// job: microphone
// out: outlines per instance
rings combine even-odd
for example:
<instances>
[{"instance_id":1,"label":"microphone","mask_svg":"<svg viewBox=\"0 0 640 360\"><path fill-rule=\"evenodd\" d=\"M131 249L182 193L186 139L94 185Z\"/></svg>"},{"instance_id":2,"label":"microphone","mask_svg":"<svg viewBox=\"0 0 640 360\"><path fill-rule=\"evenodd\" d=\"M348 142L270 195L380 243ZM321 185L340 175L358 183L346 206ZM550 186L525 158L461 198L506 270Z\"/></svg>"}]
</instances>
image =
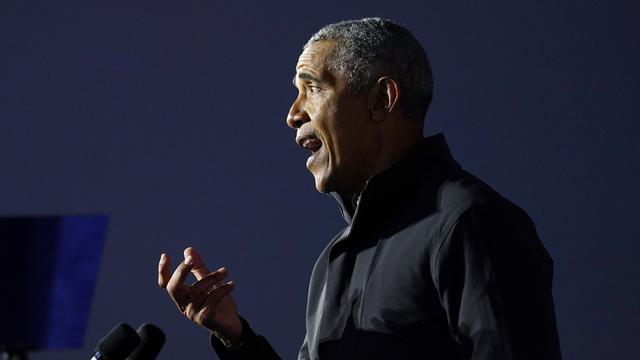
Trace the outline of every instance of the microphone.
<instances>
[{"instance_id":1,"label":"microphone","mask_svg":"<svg viewBox=\"0 0 640 360\"><path fill-rule=\"evenodd\" d=\"M165 342L166 338L164 332L158 327L149 323L144 323L138 328L137 332L141 340L141 342L134 352L129 356L128 360L153 360L157 357Z\"/></svg>"},{"instance_id":2,"label":"microphone","mask_svg":"<svg viewBox=\"0 0 640 360\"><path fill-rule=\"evenodd\" d=\"M132 352L141 341L140 337L132 327L125 323L120 323L115 327L104 337L99 341L95 351L95 354L92 358L92 360L125 360L128 355Z\"/></svg>"}]
</instances>

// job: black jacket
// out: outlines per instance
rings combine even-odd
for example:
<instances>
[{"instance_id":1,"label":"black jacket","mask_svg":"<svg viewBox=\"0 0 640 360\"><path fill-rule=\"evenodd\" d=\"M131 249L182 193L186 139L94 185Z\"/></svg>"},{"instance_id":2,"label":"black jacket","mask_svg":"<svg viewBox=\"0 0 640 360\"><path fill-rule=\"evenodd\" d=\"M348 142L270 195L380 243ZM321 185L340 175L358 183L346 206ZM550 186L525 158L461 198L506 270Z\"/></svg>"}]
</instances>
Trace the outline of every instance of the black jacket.
<instances>
[{"instance_id":1,"label":"black jacket","mask_svg":"<svg viewBox=\"0 0 640 360\"><path fill-rule=\"evenodd\" d=\"M306 321L306 336L298 359L395 359L552 360L561 359L551 291L552 262L537 235L534 225L525 212L459 166L452 158L443 135L439 134L426 139L390 168L371 178L353 207L335 194L348 225L326 247L315 264L309 287ZM246 322L243 345L235 351L228 351L213 337L212 344L222 359L275 359L279 358L264 338L254 334Z\"/></svg>"}]
</instances>

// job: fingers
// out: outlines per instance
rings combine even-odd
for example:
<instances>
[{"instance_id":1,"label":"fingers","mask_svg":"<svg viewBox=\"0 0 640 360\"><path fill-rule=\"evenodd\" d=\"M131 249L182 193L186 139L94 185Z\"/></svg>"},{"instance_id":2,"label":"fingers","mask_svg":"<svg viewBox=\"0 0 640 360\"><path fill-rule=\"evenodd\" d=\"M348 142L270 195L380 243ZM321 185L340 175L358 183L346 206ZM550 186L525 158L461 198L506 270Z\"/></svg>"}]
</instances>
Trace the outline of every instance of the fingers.
<instances>
[{"instance_id":1,"label":"fingers","mask_svg":"<svg viewBox=\"0 0 640 360\"><path fill-rule=\"evenodd\" d=\"M222 285L215 287L208 293L205 301L210 304L212 303L216 303L229 294L235 289L235 282L230 281Z\"/></svg>"},{"instance_id":2,"label":"fingers","mask_svg":"<svg viewBox=\"0 0 640 360\"><path fill-rule=\"evenodd\" d=\"M206 291L210 289L224 279L228 274L228 270L223 267L214 272L213 272L206 276L201 279L192 285L191 289L196 292L200 293Z\"/></svg>"},{"instance_id":3,"label":"fingers","mask_svg":"<svg viewBox=\"0 0 640 360\"><path fill-rule=\"evenodd\" d=\"M181 262L177 267L173 274L169 280L166 288L169 293L175 298L174 294L175 294L177 290L181 289L186 287L184 283L191 270L191 266L184 263L186 262Z\"/></svg>"},{"instance_id":4,"label":"fingers","mask_svg":"<svg viewBox=\"0 0 640 360\"><path fill-rule=\"evenodd\" d=\"M216 317L230 313L235 313L235 304L232 298L224 298L235 289L235 283L231 281L222 282L228 275L228 270L224 267L210 273L200 256L194 248L190 247L184 250L185 260L179 263L171 275L170 257L165 253L161 254L158 266L158 283L160 287L165 288L169 295L180 311L189 319L212 330L217 326ZM198 280L190 286L185 282L191 272Z\"/></svg>"},{"instance_id":5,"label":"fingers","mask_svg":"<svg viewBox=\"0 0 640 360\"><path fill-rule=\"evenodd\" d=\"M183 310L183 314L189 319L211 330L218 328L215 322L215 314L219 301L229 294L234 290L235 285L232 281L215 288L209 292L199 305L194 302L190 302Z\"/></svg>"},{"instance_id":6,"label":"fingers","mask_svg":"<svg viewBox=\"0 0 640 360\"><path fill-rule=\"evenodd\" d=\"M170 267L169 263L170 259L165 253L162 253L159 261L158 268L158 285L163 288L167 287L170 277Z\"/></svg>"},{"instance_id":7,"label":"fingers","mask_svg":"<svg viewBox=\"0 0 640 360\"><path fill-rule=\"evenodd\" d=\"M185 261L192 264L191 272L193 273L197 280L200 280L209 274L209 271L203 261L196 249L192 247L189 247L184 250Z\"/></svg>"}]
</instances>

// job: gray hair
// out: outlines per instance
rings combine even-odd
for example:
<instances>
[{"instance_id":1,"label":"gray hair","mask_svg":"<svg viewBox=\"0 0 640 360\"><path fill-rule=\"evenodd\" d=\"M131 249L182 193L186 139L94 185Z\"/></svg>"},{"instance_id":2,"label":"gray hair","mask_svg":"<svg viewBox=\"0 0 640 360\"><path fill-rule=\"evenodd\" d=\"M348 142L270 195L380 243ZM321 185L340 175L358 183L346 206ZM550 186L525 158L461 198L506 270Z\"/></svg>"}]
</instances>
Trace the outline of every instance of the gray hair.
<instances>
[{"instance_id":1,"label":"gray hair","mask_svg":"<svg viewBox=\"0 0 640 360\"><path fill-rule=\"evenodd\" d=\"M397 81L401 90L401 96L398 105L403 112L419 120L423 121L432 99L433 83L431 68L425 51L413 34L407 29L391 21L378 18L366 18L358 20L351 20L327 25L314 34L305 45L304 49L314 42L325 40L332 40L336 42L336 46L328 62L329 69L334 70L347 77L349 88L351 92L357 93L371 85L381 76L388 76Z\"/></svg>"}]
</instances>

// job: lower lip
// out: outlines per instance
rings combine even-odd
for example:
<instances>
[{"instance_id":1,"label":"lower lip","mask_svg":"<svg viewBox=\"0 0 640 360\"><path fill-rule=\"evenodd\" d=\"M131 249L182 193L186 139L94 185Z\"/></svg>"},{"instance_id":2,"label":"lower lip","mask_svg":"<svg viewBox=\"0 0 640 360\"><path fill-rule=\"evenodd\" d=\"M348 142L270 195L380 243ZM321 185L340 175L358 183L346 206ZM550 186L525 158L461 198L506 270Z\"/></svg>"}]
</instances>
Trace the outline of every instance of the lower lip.
<instances>
[{"instance_id":1,"label":"lower lip","mask_svg":"<svg viewBox=\"0 0 640 360\"><path fill-rule=\"evenodd\" d=\"M314 161L318 156L320 152L322 149L322 147L321 146L318 150L310 155L307 160L306 165L308 169L311 169L311 166Z\"/></svg>"}]
</instances>

